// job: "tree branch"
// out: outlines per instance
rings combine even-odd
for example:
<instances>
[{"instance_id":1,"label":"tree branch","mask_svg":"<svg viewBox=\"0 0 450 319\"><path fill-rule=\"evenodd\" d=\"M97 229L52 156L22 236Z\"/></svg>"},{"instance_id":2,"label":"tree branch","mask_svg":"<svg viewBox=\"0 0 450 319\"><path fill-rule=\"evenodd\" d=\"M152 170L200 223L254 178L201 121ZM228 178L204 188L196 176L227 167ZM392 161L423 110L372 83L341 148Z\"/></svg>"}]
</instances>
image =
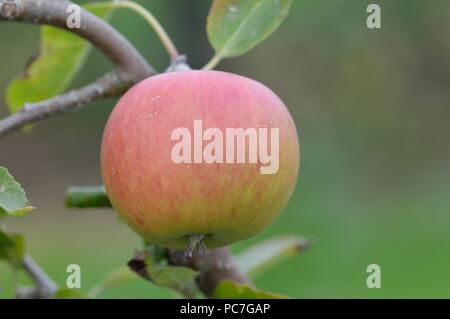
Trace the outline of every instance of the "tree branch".
<instances>
[{"instance_id":1,"label":"tree branch","mask_svg":"<svg viewBox=\"0 0 450 319\"><path fill-rule=\"evenodd\" d=\"M193 257L187 257L184 251L174 250L170 250L168 255L169 263L173 265L190 267L200 272L200 276L198 279L198 283L200 290L204 293L206 297L211 298L217 285L222 281L226 279L232 280L238 283L250 283L248 276L239 269L228 247L224 247L211 250L205 255L201 255L197 251L193 252Z\"/></svg>"},{"instance_id":2,"label":"tree branch","mask_svg":"<svg viewBox=\"0 0 450 319\"><path fill-rule=\"evenodd\" d=\"M112 26L95 15L86 10L81 7L81 28L75 28L69 29L67 26L67 20L68 16L67 9L73 2L66 0L0 0L0 21L18 21L50 25L72 32L84 38L105 54L113 63L121 67L127 72L134 81L139 81L157 72L149 65L133 45Z\"/></svg>"},{"instance_id":3,"label":"tree branch","mask_svg":"<svg viewBox=\"0 0 450 319\"><path fill-rule=\"evenodd\" d=\"M53 98L32 104L27 104L18 112L0 120L0 139L4 137L8 134L28 124L43 120L56 115L66 113L77 109L93 101L118 95L122 93L133 83L126 73L118 69L106 74L94 82L79 89L57 96Z\"/></svg>"},{"instance_id":4,"label":"tree branch","mask_svg":"<svg viewBox=\"0 0 450 319\"><path fill-rule=\"evenodd\" d=\"M81 28L68 29L66 24L67 16L67 7L73 3L67 0L0 0L0 21L18 21L52 25L74 33L84 38L98 48L114 63L118 66L117 70L102 77L95 82L77 90L37 103L25 105L21 111L0 121L0 138L28 124L35 122L82 107L92 101L118 95L139 81L156 73L153 67L149 65L138 51L117 31L109 24L86 10L82 9Z\"/></svg>"},{"instance_id":5,"label":"tree branch","mask_svg":"<svg viewBox=\"0 0 450 319\"><path fill-rule=\"evenodd\" d=\"M36 287L31 289L23 290L23 289L18 291L17 298L21 299L40 298L49 298L53 297L58 288L56 284L39 266L32 258L32 257L28 255L24 257L23 264L23 269L33 281Z\"/></svg>"}]
</instances>

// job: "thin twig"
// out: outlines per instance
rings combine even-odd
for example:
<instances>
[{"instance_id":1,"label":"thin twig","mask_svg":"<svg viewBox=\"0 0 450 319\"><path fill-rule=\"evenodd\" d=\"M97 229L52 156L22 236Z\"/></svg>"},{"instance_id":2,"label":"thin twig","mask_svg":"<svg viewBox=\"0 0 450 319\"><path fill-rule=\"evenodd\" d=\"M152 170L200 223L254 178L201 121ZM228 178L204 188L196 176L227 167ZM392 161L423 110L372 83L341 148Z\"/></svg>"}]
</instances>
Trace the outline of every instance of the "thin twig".
<instances>
[{"instance_id":1,"label":"thin twig","mask_svg":"<svg viewBox=\"0 0 450 319\"><path fill-rule=\"evenodd\" d=\"M28 296L30 296L31 291L34 298L49 298L53 297L58 288L57 284L47 275L33 259L30 255L25 255L23 262L23 269L33 281L36 286L35 289L29 291Z\"/></svg>"},{"instance_id":2,"label":"thin twig","mask_svg":"<svg viewBox=\"0 0 450 319\"><path fill-rule=\"evenodd\" d=\"M86 10L81 8L81 28L68 28L67 23L68 14L67 9L73 2L66 0L0 0L0 21L19 21L40 24L51 25L68 31L76 34L84 38L105 54L113 63L127 71L133 80L138 81L156 73L153 67L149 65L142 56L130 42L113 27L109 24L95 15Z\"/></svg>"},{"instance_id":3,"label":"thin twig","mask_svg":"<svg viewBox=\"0 0 450 319\"><path fill-rule=\"evenodd\" d=\"M28 124L34 123L54 116L72 111L88 104L93 101L121 94L127 88L132 84L131 80L127 78L126 74L118 70L108 73L94 82L81 88L55 97L50 99L35 103L26 105L18 112L0 120L0 139L6 136L7 134L19 129Z\"/></svg>"}]
</instances>

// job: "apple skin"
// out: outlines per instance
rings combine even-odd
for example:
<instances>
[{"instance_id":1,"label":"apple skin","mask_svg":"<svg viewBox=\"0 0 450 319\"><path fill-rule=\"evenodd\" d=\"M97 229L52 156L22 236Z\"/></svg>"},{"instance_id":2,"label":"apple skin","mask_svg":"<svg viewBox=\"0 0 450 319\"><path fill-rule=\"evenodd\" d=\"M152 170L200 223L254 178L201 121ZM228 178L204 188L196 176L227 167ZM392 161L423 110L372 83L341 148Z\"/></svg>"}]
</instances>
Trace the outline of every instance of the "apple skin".
<instances>
[{"instance_id":1,"label":"apple skin","mask_svg":"<svg viewBox=\"0 0 450 319\"><path fill-rule=\"evenodd\" d=\"M215 71L186 71L158 75L149 78L132 87L118 102L110 116L105 129L101 149L101 167L105 188L114 208L130 227L150 243L168 248L185 249L192 235L204 235L204 243L207 248L219 247L254 236L274 221L287 203L296 183L299 169L300 149L295 125L285 105L271 90L256 81L230 73ZM265 175L260 173L260 164L187 163L175 164L171 157L172 146L177 142L170 139L173 129L184 127L192 131L194 120L202 119L204 128L216 127L225 132L226 128L253 128L270 127L279 128L279 169L277 173Z\"/></svg>"}]
</instances>

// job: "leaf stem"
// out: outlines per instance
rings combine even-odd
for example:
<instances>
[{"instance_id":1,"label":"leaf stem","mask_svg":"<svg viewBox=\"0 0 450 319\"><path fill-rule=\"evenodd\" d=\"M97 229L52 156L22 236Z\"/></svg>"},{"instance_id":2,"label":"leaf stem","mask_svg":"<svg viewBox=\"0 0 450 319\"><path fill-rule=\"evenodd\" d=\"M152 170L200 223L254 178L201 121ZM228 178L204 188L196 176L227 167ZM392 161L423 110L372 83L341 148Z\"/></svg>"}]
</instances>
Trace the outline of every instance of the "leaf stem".
<instances>
[{"instance_id":1,"label":"leaf stem","mask_svg":"<svg viewBox=\"0 0 450 319\"><path fill-rule=\"evenodd\" d=\"M222 55L218 53L213 56L213 58L201 69L204 70L211 70L215 68L220 62L222 59Z\"/></svg>"},{"instance_id":2,"label":"leaf stem","mask_svg":"<svg viewBox=\"0 0 450 319\"><path fill-rule=\"evenodd\" d=\"M170 38L165 30L153 14L149 12L146 8L139 4L132 1L119 1L115 2L108 2L112 7L121 8L127 8L134 11L143 17L154 30L168 53L172 61L176 60L179 55L178 51Z\"/></svg>"}]
</instances>

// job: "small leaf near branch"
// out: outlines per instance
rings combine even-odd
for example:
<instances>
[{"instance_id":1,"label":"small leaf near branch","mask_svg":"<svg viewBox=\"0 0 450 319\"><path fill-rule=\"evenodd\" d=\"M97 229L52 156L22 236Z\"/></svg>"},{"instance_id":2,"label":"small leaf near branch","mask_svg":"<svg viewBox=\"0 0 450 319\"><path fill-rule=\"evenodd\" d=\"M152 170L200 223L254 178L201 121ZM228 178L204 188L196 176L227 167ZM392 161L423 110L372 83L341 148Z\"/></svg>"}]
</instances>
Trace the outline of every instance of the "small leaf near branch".
<instances>
[{"instance_id":1,"label":"small leaf near branch","mask_svg":"<svg viewBox=\"0 0 450 319\"><path fill-rule=\"evenodd\" d=\"M216 53L215 58L204 68L209 69L214 67L222 58L235 57L243 54L250 50L269 36L282 22L287 15L293 0L214 0L208 17L207 28L208 38Z\"/></svg>"},{"instance_id":2,"label":"small leaf near branch","mask_svg":"<svg viewBox=\"0 0 450 319\"><path fill-rule=\"evenodd\" d=\"M110 208L112 207L109 199L103 186L91 186L87 187L70 187L67 192L65 201L66 207L71 208Z\"/></svg>"},{"instance_id":3,"label":"small leaf near branch","mask_svg":"<svg viewBox=\"0 0 450 319\"><path fill-rule=\"evenodd\" d=\"M147 251L143 252L136 252L134 258L129 261L128 265L132 271L133 271L143 278L154 283L159 286L173 290L188 298L194 298L198 290L196 279L199 274L191 268L178 266L170 266L162 264L155 264L152 260Z\"/></svg>"},{"instance_id":4,"label":"small leaf near branch","mask_svg":"<svg viewBox=\"0 0 450 319\"><path fill-rule=\"evenodd\" d=\"M32 211L33 207L27 205L27 200L25 192L21 186L8 171L5 167L0 167L0 215L4 214L15 217L20 217L25 215Z\"/></svg>"},{"instance_id":5,"label":"small leaf near branch","mask_svg":"<svg viewBox=\"0 0 450 319\"><path fill-rule=\"evenodd\" d=\"M19 235L13 234L8 234L0 230L0 260L4 260L10 263L14 266L19 266L22 262L24 256L25 248L25 243L23 237Z\"/></svg>"},{"instance_id":6,"label":"small leaf near branch","mask_svg":"<svg viewBox=\"0 0 450 319\"><path fill-rule=\"evenodd\" d=\"M220 299L288 299L288 297L281 295L273 293L260 290L253 287L247 284L239 284L233 281L229 280L225 280L220 283L216 286L214 293L214 297Z\"/></svg>"},{"instance_id":7,"label":"small leaf near branch","mask_svg":"<svg viewBox=\"0 0 450 319\"><path fill-rule=\"evenodd\" d=\"M51 26L41 26L41 33L40 50L38 56L32 59L28 64L23 74L12 81L9 85L6 92L6 100L11 113L15 113L28 103L36 102L51 98L66 90L72 80L83 64L91 48L90 44L82 38L70 32ZM86 4L84 8L107 21L114 7L94 4Z\"/></svg>"},{"instance_id":8,"label":"small leaf near branch","mask_svg":"<svg viewBox=\"0 0 450 319\"><path fill-rule=\"evenodd\" d=\"M236 256L236 259L240 269L248 274L249 276L254 278L259 275L272 266L284 260L289 257L296 255L308 248L310 246L310 242L300 237L294 236L282 236L282 237L270 239L254 246L248 249Z\"/></svg>"},{"instance_id":9,"label":"small leaf near branch","mask_svg":"<svg viewBox=\"0 0 450 319\"><path fill-rule=\"evenodd\" d=\"M197 272L190 268L178 266L155 266L149 270L152 279L157 285L174 290L180 293L184 296L188 298L194 298L197 291L197 285L195 280L198 275Z\"/></svg>"}]
</instances>

